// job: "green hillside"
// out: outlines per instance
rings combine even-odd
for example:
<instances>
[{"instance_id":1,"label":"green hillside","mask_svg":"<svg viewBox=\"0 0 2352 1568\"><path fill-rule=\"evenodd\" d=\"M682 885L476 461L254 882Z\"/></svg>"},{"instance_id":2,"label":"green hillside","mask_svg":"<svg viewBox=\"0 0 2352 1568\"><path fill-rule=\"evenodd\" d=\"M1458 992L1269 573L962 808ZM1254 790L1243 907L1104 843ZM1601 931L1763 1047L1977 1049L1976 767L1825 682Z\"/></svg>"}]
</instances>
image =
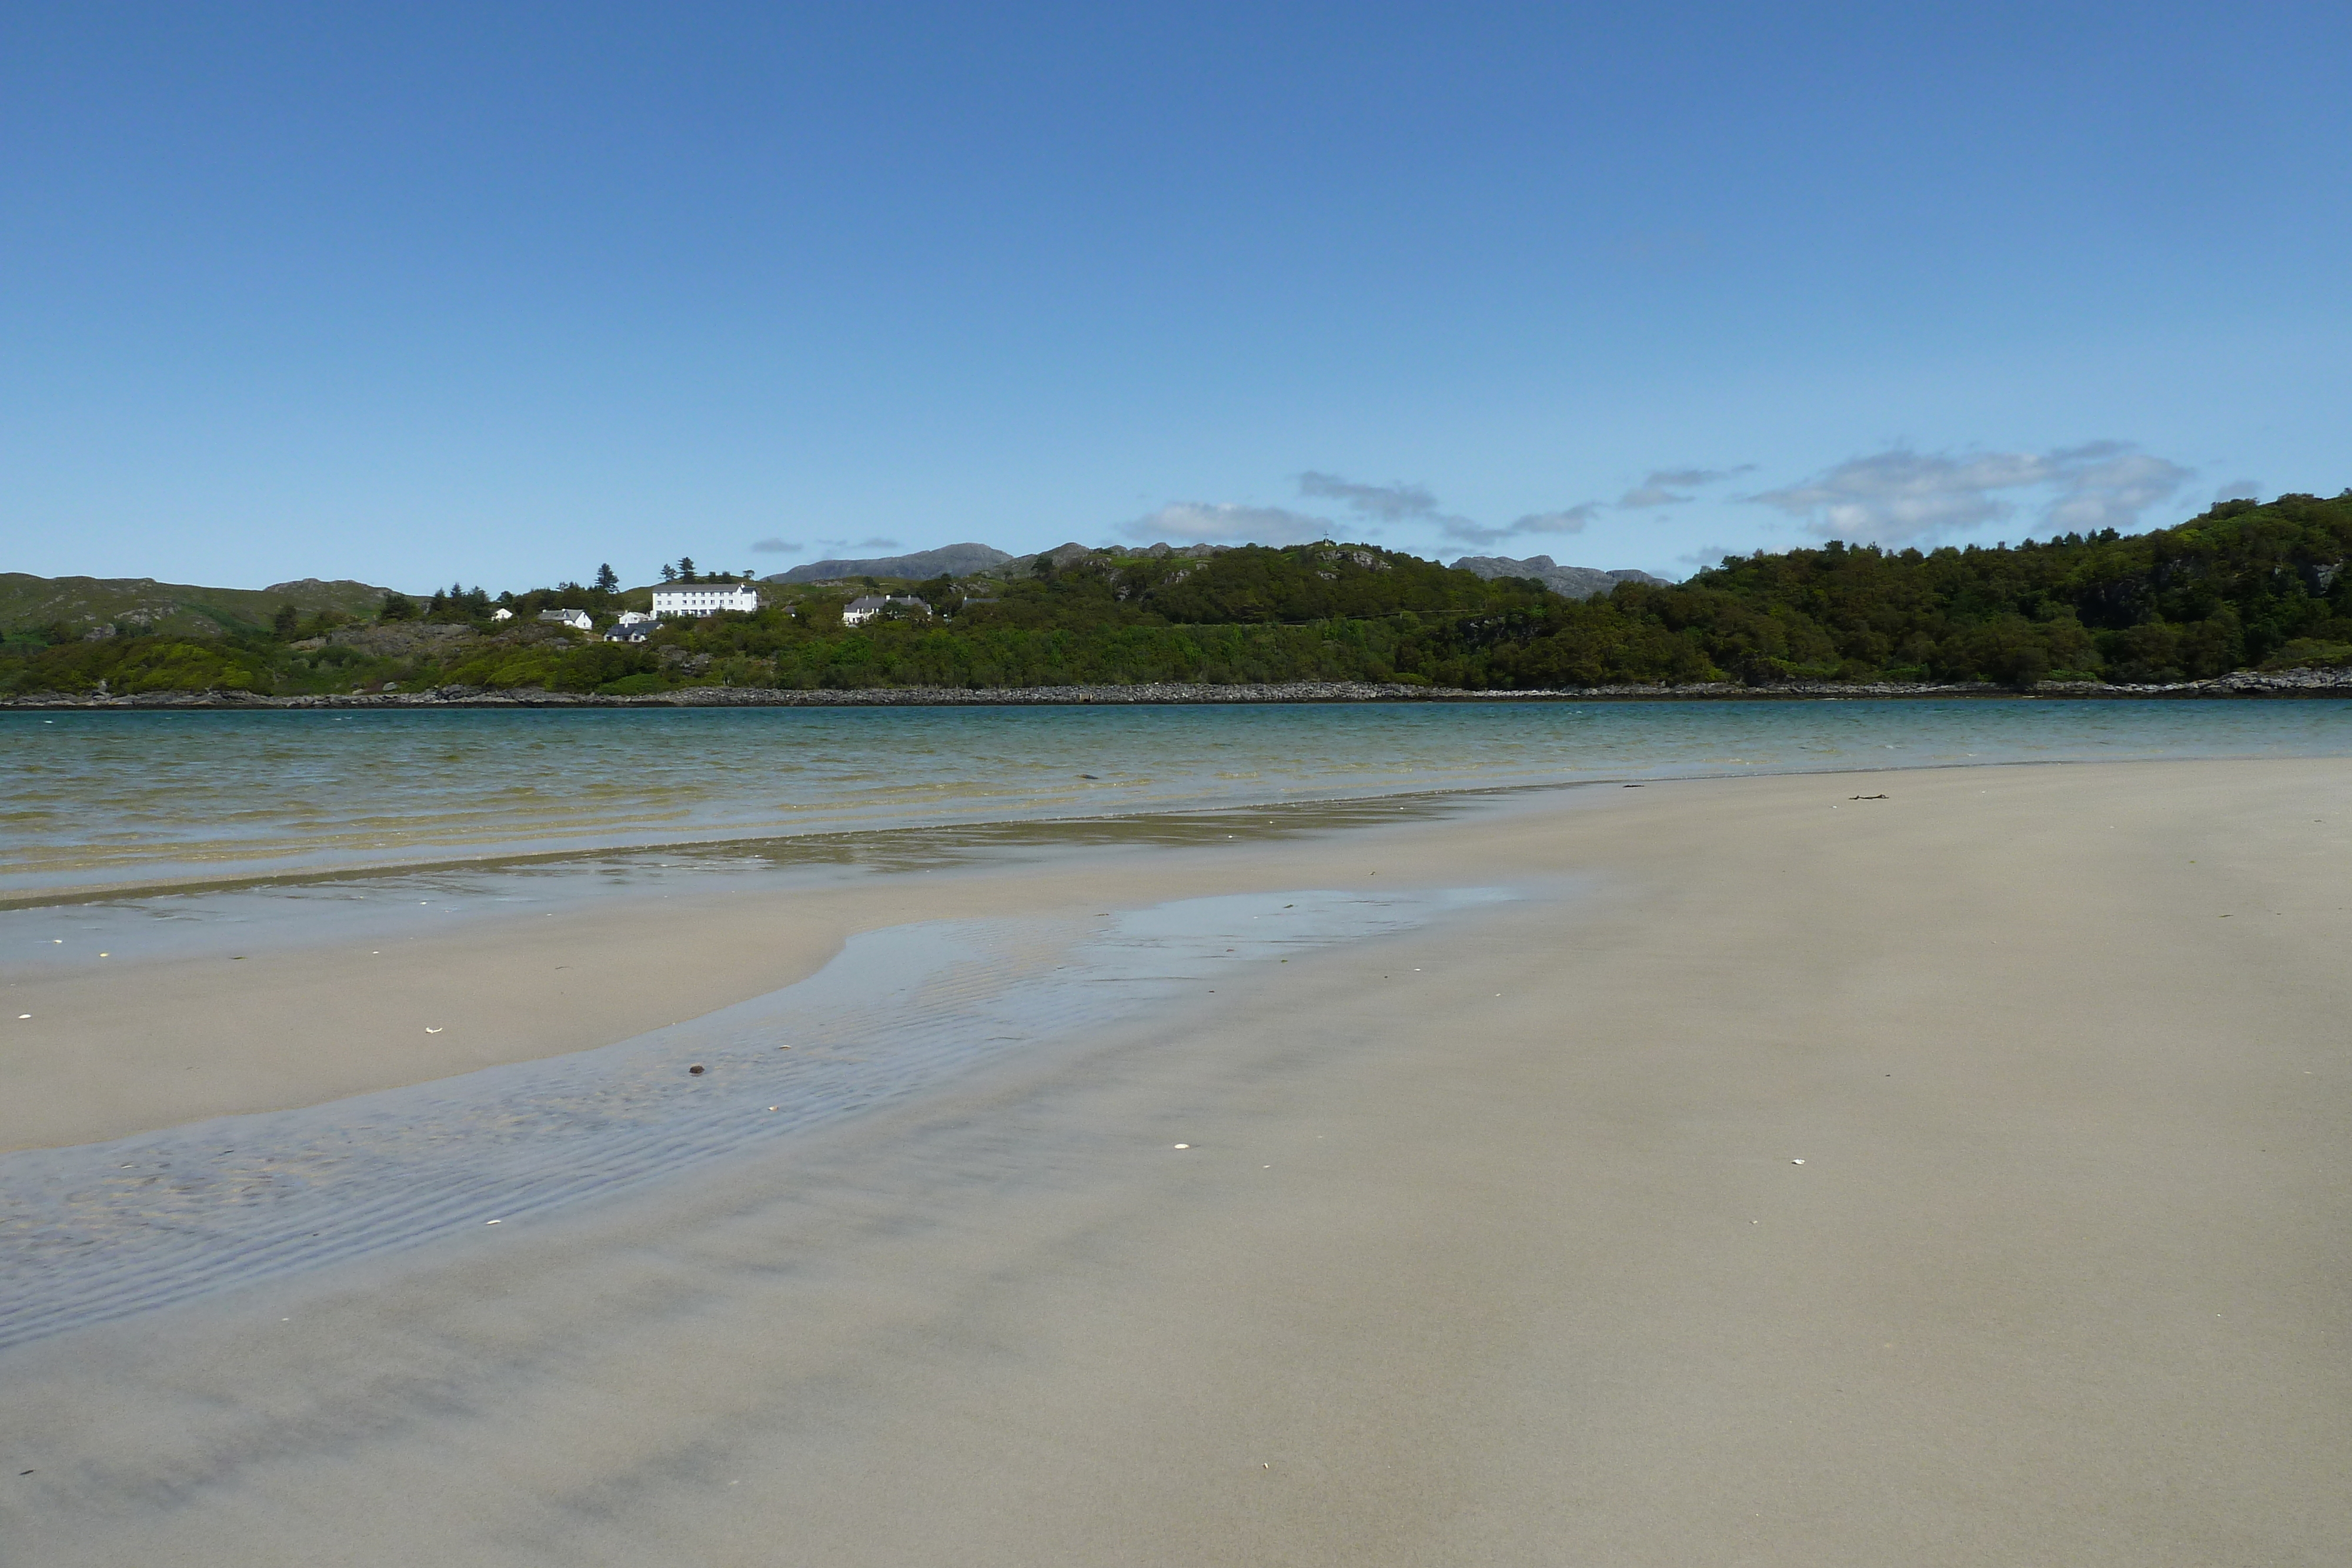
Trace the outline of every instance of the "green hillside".
<instances>
[{"instance_id":1,"label":"green hillside","mask_svg":"<svg viewBox=\"0 0 2352 1568\"><path fill-rule=\"evenodd\" d=\"M1729 559L1676 589L1621 589L1611 601L1619 612L1702 637L1714 662L1738 678L1985 679L2011 683L2095 677L2127 685L2205 678L2243 668L2352 664L2352 580L2342 570L2352 554L2352 489L2331 498L2287 494L2266 505L2227 500L2183 525L2142 535L2068 536L2002 548L1891 551L1840 545Z\"/></svg>"},{"instance_id":2,"label":"green hillside","mask_svg":"<svg viewBox=\"0 0 2352 1568\"><path fill-rule=\"evenodd\" d=\"M57 631L73 638L102 626L129 634L211 639L229 632L266 631L279 605L292 603L306 617L327 612L352 617L375 614L387 590L354 581L306 580L255 591L163 583L151 579L42 578L22 573L0 573L0 633Z\"/></svg>"}]
</instances>

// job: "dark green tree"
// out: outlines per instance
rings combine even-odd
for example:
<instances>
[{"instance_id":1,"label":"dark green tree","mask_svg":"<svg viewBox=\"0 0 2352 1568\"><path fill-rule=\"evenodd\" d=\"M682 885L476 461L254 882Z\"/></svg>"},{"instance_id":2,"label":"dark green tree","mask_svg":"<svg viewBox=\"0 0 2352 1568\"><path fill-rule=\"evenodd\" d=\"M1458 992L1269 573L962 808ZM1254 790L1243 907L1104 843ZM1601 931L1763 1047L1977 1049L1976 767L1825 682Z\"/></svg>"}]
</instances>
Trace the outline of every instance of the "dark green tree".
<instances>
[{"instance_id":1,"label":"dark green tree","mask_svg":"<svg viewBox=\"0 0 2352 1568\"><path fill-rule=\"evenodd\" d=\"M594 581L594 587L601 591L610 592L616 591L619 586L617 576L609 563L600 564Z\"/></svg>"},{"instance_id":2,"label":"dark green tree","mask_svg":"<svg viewBox=\"0 0 2352 1568\"><path fill-rule=\"evenodd\" d=\"M415 619L417 608L412 600L396 591L389 591L384 597L380 612L380 619L386 622L404 622Z\"/></svg>"},{"instance_id":3,"label":"dark green tree","mask_svg":"<svg viewBox=\"0 0 2352 1568\"><path fill-rule=\"evenodd\" d=\"M678 562L678 575L684 581L691 583L697 580L695 566L690 557L681 556Z\"/></svg>"},{"instance_id":4,"label":"dark green tree","mask_svg":"<svg viewBox=\"0 0 2352 1568\"><path fill-rule=\"evenodd\" d=\"M272 616L272 632L279 641L291 641L296 635L299 622L299 612L294 604L289 602L279 605Z\"/></svg>"}]
</instances>

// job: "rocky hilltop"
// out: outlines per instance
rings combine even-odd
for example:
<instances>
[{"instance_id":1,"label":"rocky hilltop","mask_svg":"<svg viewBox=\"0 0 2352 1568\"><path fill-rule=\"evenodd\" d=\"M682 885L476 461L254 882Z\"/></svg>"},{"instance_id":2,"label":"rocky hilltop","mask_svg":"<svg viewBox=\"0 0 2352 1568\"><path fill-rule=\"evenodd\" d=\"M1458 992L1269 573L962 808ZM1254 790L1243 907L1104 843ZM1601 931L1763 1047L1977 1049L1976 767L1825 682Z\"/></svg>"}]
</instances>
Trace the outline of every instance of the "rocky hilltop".
<instances>
[{"instance_id":1,"label":"rocky hilltop","mask_svg":"<svg viewBox=\"0 0 2352 1568\"><path fill-rule=\"evenodd\" d=\"M1018 555L977 543L962 543L901 556L858 559L830 559L804 564L761 580L781 584L809 584L862 578L922 580L946 575L959 578L1018 576L1029 572L1043 559L1059 570L1087 561L1129 559L1205 559L1234 547L1213 544L1088 547L1074 541L1046 550ZM1536 579L1565 597L1580 600L1606 593L1623 581L1665 586L1667 580L1638 570L1560 566L1547 555L1522 559L1496 557L1463 557L1451 564L1486 580L1507 577Z\"/></svg>"},{"instance_id":2,"label":"rocky hilltop","mask_svg":"<svg viewBox=\"0 0 2352 1568\"><path fill-rule=\"evenodd\" d=\"M1060 570L1094 559L1113 560L1134 559L1204 559L1234 548L1226 545L1198 544L1173 546L1162 542L1145 547L1089 547L1072 541L1049 549L1017 555L976 543L959 544L903 556L864 559L835 559L808 563L761 580L781 584L811 584L866 577L920 580L945 575L960 578L1006 578L1029 574L1041 559Z\"/></svg>"},{"instance_id":3,"label":"rocky hilltop","mask_svg":"<svg viewBox=\"0 0 2352 1568\"><path fill-rule=\"evenodd\" d=\"M1541 555L1522 559L1496 557L1463 557L1451 563L1454 569L1468 570L1484 579L1512 577L1535 579L1566 598L1582 600L1609 592L1620 583L1628 581L1670 587L1668 580L1634 569L1602 570L1558 565L1549 555Z\"/></svg>"}]
</instances>

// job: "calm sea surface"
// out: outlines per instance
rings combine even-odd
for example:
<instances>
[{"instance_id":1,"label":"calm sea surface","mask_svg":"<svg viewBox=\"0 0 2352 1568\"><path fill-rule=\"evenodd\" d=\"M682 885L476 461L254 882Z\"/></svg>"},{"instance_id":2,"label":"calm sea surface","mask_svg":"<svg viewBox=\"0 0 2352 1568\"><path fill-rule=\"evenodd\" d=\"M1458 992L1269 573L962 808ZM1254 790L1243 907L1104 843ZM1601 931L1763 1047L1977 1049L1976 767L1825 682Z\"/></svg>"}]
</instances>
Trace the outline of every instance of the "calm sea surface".
<instances>
[{"instance_id":1,"label":"calm sea surface","mask_svg":"<svg viewBox=\"0 0 2352 1568\"><path fill-rule=\"evenodd\" d=\"M10 785L0 805L0 894L23 894L510 855L939 824L1093 817L1586 780L2024 760L2352 755L2352 702L1816 701L1720 703L946 708L14 714L0 716Z\"/></svg>"}]
</instances>

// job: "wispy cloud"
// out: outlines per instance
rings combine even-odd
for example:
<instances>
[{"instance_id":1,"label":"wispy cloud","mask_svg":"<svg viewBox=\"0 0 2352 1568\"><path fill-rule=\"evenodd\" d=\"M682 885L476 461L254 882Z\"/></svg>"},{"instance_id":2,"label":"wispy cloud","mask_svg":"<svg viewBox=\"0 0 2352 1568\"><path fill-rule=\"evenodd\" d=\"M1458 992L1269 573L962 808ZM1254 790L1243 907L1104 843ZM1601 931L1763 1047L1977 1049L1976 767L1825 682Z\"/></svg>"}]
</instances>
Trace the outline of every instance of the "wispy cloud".
<instances>
[{"instance_id":1,"label":"wispy cloud","mask_svg":"<svg viewBox=\"0 0 2352 1568\"><path fill-rule=\"evenodd\" d=\"M1688 502L1695 498L1691 494L1672 491L1661 486L1645 485L1626 491L1615 503L1620 508L1643 509Z\"/></svg>"},{"instance_id":2,"label":"wispy cloud","mask_svg":"<svg viewBox=\"0 0 2352 1568\"><path fill-rule=\"evenodd\" d=\"M1688 502L1696 497L1686 492L1714 485L1754 470L1754 464L1722 470L1695 467L1653 471L1639 486L1627 490L1615 504L1620 508L1643 509Z\"/></svg>"},{"instance_id":3,"label":"wispy cloud","mask_svg":"<svg viewBox=\"0 0 2352 1568\"><path fill-rule=\"evenodd\" d=\"M801 542L785 540L780 538L771 537L755 541L750 548L755 552L765 553L797 553L803 548Z\"/></svg>"},{"instance_id":4,"label":"wispy cloud","mask_svg":"<svg viewBox=\"0 0 2352 1568\"><path fill-rule=\"evenodd\" d=\"M2250 478L2232 479L2217 487L2210 497L2214 503L2237 499L2259 499L2264 488L2261 481Z\"/></svg>"},{"instance_id":5,"label":"wispy cloud","mask_svg":"<svg viewBox=\"0 0 2352 1568\"><path fill-rule=\"evenodd\" d=\"M1964 531L2019 512L2011 493L2041 490L2051 493L2042 517L2053 530L2133 527L2146 508L2175 495L2194 472L2118 442L2102 441L2045 453L1925 454L1901 448L1844 462L1801 484L1743 497L1786 511L1819 537L1892 543L1921 541Z\"/></svg>"},{"instance_id":6,"label":"wispy cloud","mask_svg":"<svg viewBox=\"0 0 2352 1568\"><path fill-rule=\"evenodd\" d=\"M866 538L856 541L854 548L862 549L893 549L899 548L901 542L894 538L877 536Z\"/></svg>"},{"instance_id":7,"label":"wispy cloud","mask_svg":"<svg viewBox=\"0 0 2352 1568\"><path fill-rule=\"evenodd\" d=\"M1757 465L1750 463L1719 470L1697 467L1653 471L1644 482L1649 485L1680 487L1700 487L1718 483L1756 470Z\"/></svg>"},{"instance_id":8,"label":"wispy cloud","mask_svg":"<svg viewBox=\"0 0 2352 1568\"><path fill-rule=\"evenodd\" d=\"M1425 486L1398 482L1383 485L1366 484L1325 472L1308 471L1298 477L1301 494L1340 500L1363 517L1388 524L1413 522L1436 525L1445 538L1484 546L1522 536L1575 533L1581 530L1602 507L1600 502L1587 502L1570 507L1527 515L1498 528L1444 511L1437 497Z\"/></svg>"},{"instance_id":9,"label":"wispy cloud","mask_svg":"<svg viewBox=\"0 0 2352 1568\"><path fill-rule=\"evenodd\" d=\"M1527 536L1572 534L1581 531L1606 506L1599 500L1523 516L1503 526L1490 526L1445 511L1436 495L1426 486L1402 482L1370 484L1328 472L1307 471L1297 481L1303 496L1340 502L1358 520L1348 527L1374 532L1385 525L1433 526L1444 538L1482 546ZM1140 541L1194 539L1209 542L1289 543L1328 537L1337 530L1331 518L1284 508L1235 503L1175 503L1117 528L1119 537Z\"/></svg>"},{"instance_id":10,"label":"wispy cloud","mask_svg":"<svg viewBox=\"0 0 2352 1568\"><path fill-rule=\"evenodd\" d=\"M1173 503L1119 527L1117 531L1123 538L1139 542L1189 541L1216 543L1289 544L1323 538L1332 529L1329 520L1278 507L1226 503Z\"/></svg>"},{"instance_id":11,"label":"wispy cloud","mask_svg":"<svg viewBox=\"0 0 2352 1568\"><path fill-rule=\"evenodd\" d=\"M1360 515L1389 522L1437 515L1438 500L1426 486L1398 482L1386 485L1358 483L1332 474L1308 470L1298 476L1298 487L1303 496L1340 500Z\"/></svg>"},{"instance_id":12,"label":"wispy cloud","mask_svg":"<svg viewBox=\"0 0 2352 1568\"><path fill-rule=\"evenodd\" d=\"M1586 502L1574 507L1541 513L1526 515L1503 527L1486 527L1464 518L1447 518L1444 531L1448 538L1487 546L1508 538L1536 535L1570 534L1580 532L1601 509L1601 502Z\"/></svg>"}]
</instances>

